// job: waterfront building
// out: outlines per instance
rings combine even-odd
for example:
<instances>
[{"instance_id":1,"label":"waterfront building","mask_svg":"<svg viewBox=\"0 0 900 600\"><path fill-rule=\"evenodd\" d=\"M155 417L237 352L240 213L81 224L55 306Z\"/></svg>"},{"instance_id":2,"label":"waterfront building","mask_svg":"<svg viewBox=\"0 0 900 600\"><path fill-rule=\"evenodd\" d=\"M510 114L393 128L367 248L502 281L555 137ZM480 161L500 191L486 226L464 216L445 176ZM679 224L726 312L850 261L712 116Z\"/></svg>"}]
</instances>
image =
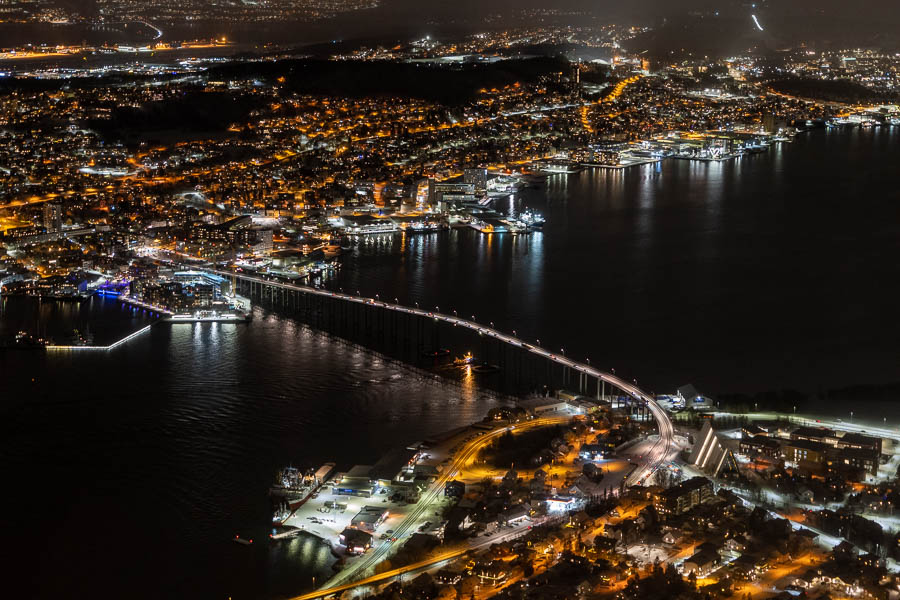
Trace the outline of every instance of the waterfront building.
<instances>
[{"instance_id":1,"label":"waterfront building","mask_svg":"<svg viewBox=\"0 0 900 600\"><path fill-rule=\"evenodd\" d=\"M344 545L349 553L356 554L361 554L365 552L371 547L373 536L369 533L360 529L349 527L343 530L339 536L340 543Z\"/></svg>"},{"instance_id":2,"label":"waterfront building","mask_svg":"<svg viewBox=\"0 0 900 600\"><path fill-rule=\"evenodd\" d=\"M370 465L357 465L333 481L333 493L336 495L349 495L363 497L371 497L376 489L376 484L369 478L373 467Z\"/></svg>"},{"instance_id":3,"label":"waterfront building","mask_svg":"<svg viewBox=\"0 0 900 600\"><path fill-rule=\"evenodd\" d=\"M411 479L415 474L416 464L422 453L416 448L397 448L386 453L372 466L368 476L371 481L380 487L386 487L394 483Z\"/></svg>"},{"instance_id":4,"label":"waterfront building","mask_svg":"<svg viewBox=\"0 0 900 600\"><path fill-rule=\"evenodd\" d=\"M450 206L465 203L470 203L475 201L475 194L476 188L474 183L458 182L440 182L433 185L434 192L433 197L433 206L437 206L440 212L447 212Z\"/></svg>"},{"instance_id":5,"label":"waterfront building","mask_svg":"<svg viewBox=\"0 0 900 600\"><path fill-rule=\"evenodd\" d=\"M379 507L366 505L351 519L350 526L359 529L372 533L386 520L389 515L389 511Z\"/></svg>"},{"instance_id":6,"label":"waterfront building","mask_svg":"<svg viewBox=\"0 0 900 600\"><path fill-rule=\"evenodd\" d=\"M567 410L569 406L568 402L564 400L558 400L551 398L538 397L534 398L521 399L517 401L518 406L524 409L531 415L536 415L546 413L561 412Z\"/></svg>"}]
</instances>

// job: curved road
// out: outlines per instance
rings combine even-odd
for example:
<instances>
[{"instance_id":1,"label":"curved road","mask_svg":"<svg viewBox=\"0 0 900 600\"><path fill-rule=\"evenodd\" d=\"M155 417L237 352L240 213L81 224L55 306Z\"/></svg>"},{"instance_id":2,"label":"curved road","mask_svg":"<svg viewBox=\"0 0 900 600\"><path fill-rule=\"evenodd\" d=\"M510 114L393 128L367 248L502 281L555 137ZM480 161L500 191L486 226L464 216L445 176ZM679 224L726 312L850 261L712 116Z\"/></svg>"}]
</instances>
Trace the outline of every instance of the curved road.
<instances>
[{"instance_id":1,"label":"curved road","mask_svg":"<svg viewBox=\"0 0 900 600\"><path fill-rule=\"evenodd\" d=\"M507 432L510 427L503 427L476 437L457 452L451 465L446 468L420 499L416 506L395 528L393 536L399 540L414 532L414 528L426 512L433 509L432 503L443 494L444 485L455 476L458 471L475 458L479 450L491 441ZM340 587L347 582L353 587L359 584L352 581L355 576L365 573L387 557L393 548L393 543L385 542L375 548L376 549L361 559L354 562L336 575L325 585L329 587L315 593L320 594L328 589ZM517 431L563 423L569 419L565 417L549 417L536 419L514 426ZM307 595L300 598L316 597ZM436 563L444 559L436 559Z\"/></svg>"},{"instance_id":2,"label":"curved road","mask_svg":"<svg viewBox=\"0 0 900 600\"><path fill-rule=\"evenodd\" d=\"M282 289L332 298L359 304L366 304L394 311L432 319L468 329L493 338L589 376L600 379L620 389L634 399L645 402L656 420L660 435L645 455L641 464L629 477L635 483L642 484L666 459L674 444L674 428L668 416L652 397L636 386L618 377L528 343L522 339L456 316L385 302L378 299L352 295L306 286L269 280L246 274L207 268L206 270L224 277L232 277ZM426 509L427 505L441 493L443 485L464 461L472 457L483 443L506 431L502 428L479 437L456 455L453 465L434 484L411 513L395 530L398 538L402 537ZM385 558L391 548L391 544L382 544L373 552L335 576L330 582L330 587L298 598L304 599L315 598L347 589L356 585L342 583L349 577L366 570ZM522 428L550 424L553 419L536 419L518 427Z\"/></svg>"}]
</instances>

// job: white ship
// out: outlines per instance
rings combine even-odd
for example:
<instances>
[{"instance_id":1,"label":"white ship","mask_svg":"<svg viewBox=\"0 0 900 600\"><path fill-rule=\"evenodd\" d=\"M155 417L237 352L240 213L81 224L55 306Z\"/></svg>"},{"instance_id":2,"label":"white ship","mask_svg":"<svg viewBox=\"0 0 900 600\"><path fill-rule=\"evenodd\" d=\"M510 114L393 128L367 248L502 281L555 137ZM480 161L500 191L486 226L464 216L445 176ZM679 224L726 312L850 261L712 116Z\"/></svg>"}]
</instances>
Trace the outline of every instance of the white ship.
<instances>
[{"instance_id":1,"label":"white ship","mask_svg":"<svg viewBox=\"0 0 900 600\"><path fill-rule=\"evenodd\" d=\"M165 321L172 323L218 322L246 322L252 319L251 313L234 310L219 311L215 310L196 310L192 312L176 313L166 318Z\"/></svg>"}]
</instances>

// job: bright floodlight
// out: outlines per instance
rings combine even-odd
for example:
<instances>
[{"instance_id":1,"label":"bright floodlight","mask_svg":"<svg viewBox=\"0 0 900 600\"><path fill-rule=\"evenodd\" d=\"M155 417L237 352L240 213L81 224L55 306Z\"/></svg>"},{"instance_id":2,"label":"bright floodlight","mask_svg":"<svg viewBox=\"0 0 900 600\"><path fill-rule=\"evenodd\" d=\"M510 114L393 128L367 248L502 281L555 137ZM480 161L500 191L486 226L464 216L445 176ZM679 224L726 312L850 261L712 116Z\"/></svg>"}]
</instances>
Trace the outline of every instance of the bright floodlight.
<instances>
[{"instance_id":1,"label":"bright floodlight","mask_svg":"<svg viewBox=\"0 0 900 600\"><path fill-rule=\"evenodd\" d=\"M763 27L762 27L757 18L755 14L751 16L756 26L760 31L764 31Z\"/></svg>"}]
</instances>

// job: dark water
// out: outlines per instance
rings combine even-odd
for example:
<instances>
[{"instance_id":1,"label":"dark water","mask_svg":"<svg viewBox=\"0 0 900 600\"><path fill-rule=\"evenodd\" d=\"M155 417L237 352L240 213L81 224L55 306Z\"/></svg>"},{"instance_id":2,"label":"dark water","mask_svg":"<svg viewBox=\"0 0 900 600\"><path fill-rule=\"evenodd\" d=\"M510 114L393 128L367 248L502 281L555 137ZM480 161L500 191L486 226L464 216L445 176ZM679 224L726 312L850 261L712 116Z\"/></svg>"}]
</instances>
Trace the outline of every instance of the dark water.
<instances>
[{"instance_id":1,"label":"dark water","mask_svg":"<svg viewBox=\"0 0 900 600\"><path fill-rule=\"evenodd\" d=\"M528 237L484 236L468 229L433 235L370 239L347 255L335 286L453 311L510 330L631 377L647 388L665 392L690 380L706 391L832 386L900 381L896 309L900 244L899 131L879 130L804 135L782 149L724 164L673 162L619 172L592 171L550 178L547 191L527 190L521 202L546 214L545 232ZM262 538L270 514L265 492L276 469L287 464L317 466L325 461L370 463L385 449L479 418L495 403L470 387L438 386L420 380L415 373L309 332L290 320L260 312L252 325L163 326L111 353L50 355L0 351L0 459L4 465L7 562L30 597L123 597L270 598L302 592L330 572L328 551L310 539L246 548L228 541L235 533ZM36 307L12 298L3 305L2 325L7 332L38 321L79 328L83 309ZM139 324L113 304L98 303L97 336ZM891 414L889 405L870 404L870 413Z\"/></svg>"},{"instance_id":2,"label":"dark water","mask_svg":"<svg viewBox=\"0 0 900 600\"><path fill-rule=\"evenodd\" d=\"M11 296L0 299L0 339L9 339L21 331L50 340L55 344L64 345L73 343L76 333L94 345L107 346L121 339L130 332L135 332L157 320L157 316L143 309L120 303L113 298L94 296L83 302L63 301L43 301L39 299Z\"/></svg>"},{"instance_id":3,"label":"dark water","mask_svg":"<svg viewBox=\"0 0 900 600\"><path fill-rule=\"evenodd\" d=\"M530 237L484 236L472 230L367 243L345 259L338 286L457 311L541 341L545 345L637 379L644 387L662 393L690 381L706 392L802 389L900 381L900 323L896 309L900 278L900 128L831 133L813 132L766 153L724 163L673 161L621 171L592 170L549 178L547 192L526 189L521 202L547 216L544 232Z\"/></svg>"},{"instance_id":4,"label":"dark water","mask_svg":"<svg viewBox=\"0 0 900 600\"><path fill-rule=\"evenodd\" d=\"M288 465L317 467L330 460L345 468L356 462L371 464L385 450L480 419L495 402L464 382L463 387L430 383L408 370L305 330L291 320L258 312L252 325L157 325L149 333L111 353L38 354L22 351L0 352L3 380L0 458L6 479L3 511L11 557L29 588L25 597L110 598L126 597L267 598L300 593L331 574L329 549L308 537L271 544L264 540L272 514L266 494L277 469ZM253 547L239 546L229 540L235 533L258 540Z\"/></svg>"}]
</instances>

